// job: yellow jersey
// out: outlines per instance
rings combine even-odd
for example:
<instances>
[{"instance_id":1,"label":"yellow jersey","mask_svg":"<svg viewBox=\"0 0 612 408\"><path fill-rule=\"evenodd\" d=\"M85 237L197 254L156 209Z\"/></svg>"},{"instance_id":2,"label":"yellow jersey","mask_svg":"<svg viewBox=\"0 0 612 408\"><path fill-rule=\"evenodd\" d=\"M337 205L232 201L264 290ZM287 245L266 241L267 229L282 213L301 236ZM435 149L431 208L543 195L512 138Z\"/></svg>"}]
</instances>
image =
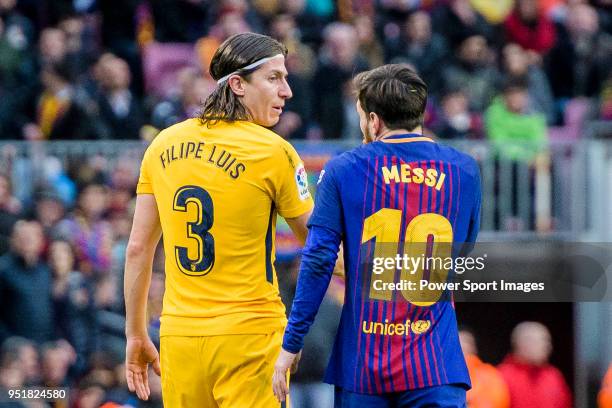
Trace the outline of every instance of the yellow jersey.
<instances>
[{"instance_id":1,"label":"yellow jersey","mask_svg":"<svg viewBox=\"0 0 612 408\"><path fill-rule=\"evenodd\" d=\"M154 140L144 154L137 190L137 194L153 194L157 204L163 235L166 281L161 322L161 335L199 336L233 334L262 334L283 328L286 323L285 308L280 299L275 269L275 226L277 213L286 218L298 217L312 210L313 205L303 164L295 149L286 141L268 129L247 121L221 122L209 128L196 119L190 119L163 130Z\"/></svg>"}]
</instances>

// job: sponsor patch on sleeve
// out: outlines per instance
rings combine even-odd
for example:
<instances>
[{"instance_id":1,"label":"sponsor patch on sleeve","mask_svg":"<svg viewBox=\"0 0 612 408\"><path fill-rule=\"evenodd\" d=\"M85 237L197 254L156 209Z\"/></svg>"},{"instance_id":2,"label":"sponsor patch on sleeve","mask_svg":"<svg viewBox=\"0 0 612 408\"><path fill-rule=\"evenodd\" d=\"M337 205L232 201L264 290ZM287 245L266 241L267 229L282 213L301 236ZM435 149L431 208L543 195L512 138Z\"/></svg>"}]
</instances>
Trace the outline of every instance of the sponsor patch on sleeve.
<instances>
[{"instance_id":1,"label":"sponsor patch on sleeve","mask_svg":"<svg viewBox=\"0 0 612 408\"><path fill-rule=\"evenodd\" d=\"M308 187L307 173L302 163L299 163L295 170L295 179L298 191L298 195L301 200L305 200L310 197L310 193Z\"/></svg>"}]
</instances>

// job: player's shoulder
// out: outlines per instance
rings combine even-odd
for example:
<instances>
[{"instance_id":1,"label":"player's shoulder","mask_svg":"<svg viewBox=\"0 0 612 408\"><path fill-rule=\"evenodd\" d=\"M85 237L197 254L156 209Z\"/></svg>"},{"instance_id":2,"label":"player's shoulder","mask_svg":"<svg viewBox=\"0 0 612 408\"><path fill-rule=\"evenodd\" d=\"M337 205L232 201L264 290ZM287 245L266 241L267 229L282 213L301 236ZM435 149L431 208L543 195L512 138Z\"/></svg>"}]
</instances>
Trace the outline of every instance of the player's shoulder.
<instances>
[{"instance_id":1,"label":"player's shoulder","mask_svg":"<svg viewBox=\"0 0 612 408\"><path fill-rule=\"evenodd\" d=\"M284 145L289 143L279 135L273 131L267 128L248 121L237 121L235 122L227 123L226 125L241 133L244 137L253 141L254 142L265 145L279 146Z\"/></svg>"},{"instance_id":2,"label":"player's shoulder","mask_svg":"<svg viewBox=\"0 0 612 408\"><path fill-rule=\"evenodd\" d=\"M337 173L348 170L353 167L358 162L360 158L365 157L363 150L363 146L359 146L359 147L343 152L336 156L332 158L326 163L325 168L326 172L332 172L332 171Z\"/></svg>"},{"instance_id":3,"label":"player's shoulder","mask_svg":"<svg viewBox=\"0 0 612 408\"><path fill-rule=\"evenodd\" d=\"M330 176L339 182L347 177L349 177L353 174L355 170L361 166L367 166L368 161L372 156L371 152L368 151L367 145L360 145L360 146L344 152L330 159L325 165L322 173Z\"/></svg>"}]
</instances>

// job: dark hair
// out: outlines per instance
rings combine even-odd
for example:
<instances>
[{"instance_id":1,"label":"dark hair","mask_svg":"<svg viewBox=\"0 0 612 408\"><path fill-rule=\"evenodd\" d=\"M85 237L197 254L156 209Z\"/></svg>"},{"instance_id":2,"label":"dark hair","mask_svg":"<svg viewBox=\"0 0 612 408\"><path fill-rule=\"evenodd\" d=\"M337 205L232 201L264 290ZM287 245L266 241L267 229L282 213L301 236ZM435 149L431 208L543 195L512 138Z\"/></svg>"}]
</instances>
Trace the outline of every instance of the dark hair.
<instances>
[{"instance_id":1,"label":"dark hair","mask_svg":"<svg viewBox=\"0 0 612 408\"><path fill-rule=\"evenodd\" d=\"M234 35L225 40L217 50L212 58L209 71L213 79L217 80L233 72L248 80L250 75L260 67L244 70L245 67L263 58L271 57L278 54L287 55L287 49L283 44L268 36L254 33L243 33ZM250 113L230 87L227 80L216 88L205 100L200 118L203 124L214 125L220 120L228 121L245 120L251 120Z\"/></svg>"},{"instance_id":2,"label":"dark hair","mask_svg":"<svg viewBox=\"0 0 612 408\"><path fill-rule=\"evenodd\" d=\"M511 76L505 79L502 85L502 91L505 93L518 90L523 91L528 91L528 79L526 75L522 76Z\"/></svg>"},{"instance_id":3,"label":"dark hair","mask_svg":"<svg viewBox=\"0 0 612 408\"><path fill-rule=\"evenodd\" d=\"M400 64L389 64L358 74L353 81L356 94L362 108L367 114L371 112L378 114L389 129L404 129L411 130L423 124L424 115L427 99L427 86L424 82L412 69Z\"/></svg>"},{"instance_id":4,"label":"dark hair","mask_svg":"<svg viewBox=\"0 0 612 408\"><path fill-rule=\"evenodd\" d=\"M73 74L68 62L64 60L60 61L47 63L43 66L43 70L57 77L66 82L73 82Z\"/></svg>"}]
</instances>

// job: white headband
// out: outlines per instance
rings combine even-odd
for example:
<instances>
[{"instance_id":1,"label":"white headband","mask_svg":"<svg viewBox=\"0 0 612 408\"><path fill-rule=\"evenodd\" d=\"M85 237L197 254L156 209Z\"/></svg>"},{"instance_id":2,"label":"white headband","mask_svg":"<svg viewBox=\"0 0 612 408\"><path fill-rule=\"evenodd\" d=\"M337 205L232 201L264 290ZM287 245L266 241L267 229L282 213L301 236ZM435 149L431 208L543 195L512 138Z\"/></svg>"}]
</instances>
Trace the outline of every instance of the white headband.
<instances>
[{"instance_id":1,"label":"white headband","mask_svg":"<svg viewBox=\"0 0 612 408\"><path fill-rule=\"evenodd\" d=\"M255 62L237 70L217 80L217 84L221 84L226 81L229 77L233 75L238 74L239 71L248 70L255 68L267 62L272 59L280 57L284 57L284 55L282 54L278 54L270 57L263 58Z\"/></svg>"}]
</instances>

